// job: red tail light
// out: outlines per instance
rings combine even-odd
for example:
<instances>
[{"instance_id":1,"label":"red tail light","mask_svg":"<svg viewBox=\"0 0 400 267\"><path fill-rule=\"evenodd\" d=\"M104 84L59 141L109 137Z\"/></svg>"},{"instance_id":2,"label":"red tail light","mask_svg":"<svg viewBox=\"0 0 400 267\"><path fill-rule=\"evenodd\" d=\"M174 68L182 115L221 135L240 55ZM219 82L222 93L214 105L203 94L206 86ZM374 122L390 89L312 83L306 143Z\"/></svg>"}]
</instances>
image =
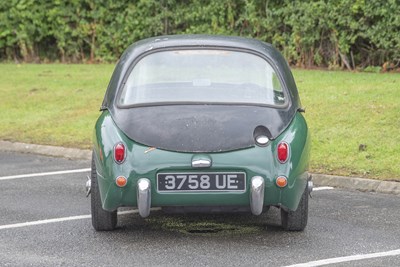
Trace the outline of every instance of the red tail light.
<instances>
[{"instance_id":1,"label":"red tail light","mask_svg":"<svg viewBox=\"0 0 400 267\"><path fill-rule=\"evenodd\" d=\"M287 160L289 156L289 145L285 142L280 142L277 148L277 156L280 163L285 163Z\"/></svg>"},{"instance_id":2,"label":"red tail light","mask_svg":"<svg viewBox=\"0 0 400 267\"><path fill-rule=\"evenodd\" d=\"M117 163L122 163L124 161L125 157L125 146L121 143L119 143L115 145L114 150L114 158Z\"/></svg>"}]
</instances>

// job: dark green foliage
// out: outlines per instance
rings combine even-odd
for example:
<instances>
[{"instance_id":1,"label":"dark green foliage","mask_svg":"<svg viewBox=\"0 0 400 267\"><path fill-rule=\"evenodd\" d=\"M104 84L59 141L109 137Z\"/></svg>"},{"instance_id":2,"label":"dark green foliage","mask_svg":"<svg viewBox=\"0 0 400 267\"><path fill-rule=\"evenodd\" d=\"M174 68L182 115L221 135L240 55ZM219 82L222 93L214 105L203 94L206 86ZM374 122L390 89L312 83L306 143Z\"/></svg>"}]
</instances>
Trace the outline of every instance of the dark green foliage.
<instances>
[{"instance_id":1,"label":"dark green foliage","mask_svg":"<svg viewBox=\"0 0 400 267\"><path fill-rule=\"evenodd\" d=\"M64 62L96 62L116 60L128 45L142 38L167 34L199 33L233 35L253 37L271 43L281 50L291 64L308 67L317 66L352 68L380 65L386 69L396 67L400 64L400 0L375 1L355 0L306 0L302 1L260 0L121 0L10 0L0 2L0 59L30 62L49 61L58 60Z\"/></svg>"}]
</instances>

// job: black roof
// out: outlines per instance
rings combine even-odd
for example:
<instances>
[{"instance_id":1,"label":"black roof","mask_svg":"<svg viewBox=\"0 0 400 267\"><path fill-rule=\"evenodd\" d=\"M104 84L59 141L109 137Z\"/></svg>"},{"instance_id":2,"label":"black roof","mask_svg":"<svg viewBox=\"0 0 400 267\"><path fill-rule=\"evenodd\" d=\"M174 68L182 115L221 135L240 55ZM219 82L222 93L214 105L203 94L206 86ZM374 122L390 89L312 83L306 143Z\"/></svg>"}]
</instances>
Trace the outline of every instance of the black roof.
<instances>
[{"instance_id":1,"label":"black roof","mask_svg":"<svg viewBox=\"0 0 400 267\"><path fill-rule=\"evenodd\" d=\"M136 59L140 57L144 54L166 49L188 47L199 48L216 47L221 48L242 49L251 51L260 55L268 59L277 72L281 77L285 87L289 94L292 103L298 108L301 106L296 85L289 67L286 61L278 50L274 48L271 44L254 39L233 36L211 35L172 35L168 36L162 36L150 38L138 41L128 47L122 55L118 62L113 74L104 99L103 106L110 108L113 106L113 102L117 92L121 86L125 76Z\"/></svg>"}]
</instances>

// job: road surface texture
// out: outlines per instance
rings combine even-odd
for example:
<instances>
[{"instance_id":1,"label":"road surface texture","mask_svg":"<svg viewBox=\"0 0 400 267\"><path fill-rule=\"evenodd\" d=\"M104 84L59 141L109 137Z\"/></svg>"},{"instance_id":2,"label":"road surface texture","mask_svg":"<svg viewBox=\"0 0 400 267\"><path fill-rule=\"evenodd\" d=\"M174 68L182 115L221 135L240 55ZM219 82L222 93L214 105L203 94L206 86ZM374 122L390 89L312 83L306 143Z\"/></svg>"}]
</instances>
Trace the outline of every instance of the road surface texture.
<instances>
[{"instance_id":1,"label":"road surface texture","mask_svg":"<svg viewBox=\"0 0 400 267\"><path fill-rule=\"evenodd\" d=\"M259 217L246 214L216 215L168 215L156 210L146 219L141 219L134 209L119 215L118 229L112 232L97 232L92 228L90 218L90 198L85 197L84 186L90 165L89 160L72 160L11 152L0 152L0 266L146 266L150 265L225 266L255 265L264 266L400 266L400 195L395 195L326 188L313 192L310 201L309 222L305 232L286 232L281 230L279 211L276 207Z\"/></svg>"}]
</instances>

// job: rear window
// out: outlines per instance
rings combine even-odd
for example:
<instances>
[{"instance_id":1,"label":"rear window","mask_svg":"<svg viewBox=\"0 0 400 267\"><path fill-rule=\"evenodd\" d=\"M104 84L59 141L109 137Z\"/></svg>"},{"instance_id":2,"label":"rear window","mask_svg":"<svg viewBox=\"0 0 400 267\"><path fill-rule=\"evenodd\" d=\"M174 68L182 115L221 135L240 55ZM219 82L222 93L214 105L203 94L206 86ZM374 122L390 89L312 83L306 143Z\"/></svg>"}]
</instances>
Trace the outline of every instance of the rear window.
<instances>
[{"instance_id":1,"label":"rear window","mask_svg":"<svg viewBox=\"0 0 400 267\"><path fill-rule=\"evenodd\" d=\"M256 55L244 52L221 50L200 49L202 50L184 50L164 51L152 53L140 59L132 69L124 85L118 101L120 106L128 106L142 104L185 103L227 103L273 105L282 105L286 102L280 81L270 64L263 58Z\"/></svg>"}]
</instances>

